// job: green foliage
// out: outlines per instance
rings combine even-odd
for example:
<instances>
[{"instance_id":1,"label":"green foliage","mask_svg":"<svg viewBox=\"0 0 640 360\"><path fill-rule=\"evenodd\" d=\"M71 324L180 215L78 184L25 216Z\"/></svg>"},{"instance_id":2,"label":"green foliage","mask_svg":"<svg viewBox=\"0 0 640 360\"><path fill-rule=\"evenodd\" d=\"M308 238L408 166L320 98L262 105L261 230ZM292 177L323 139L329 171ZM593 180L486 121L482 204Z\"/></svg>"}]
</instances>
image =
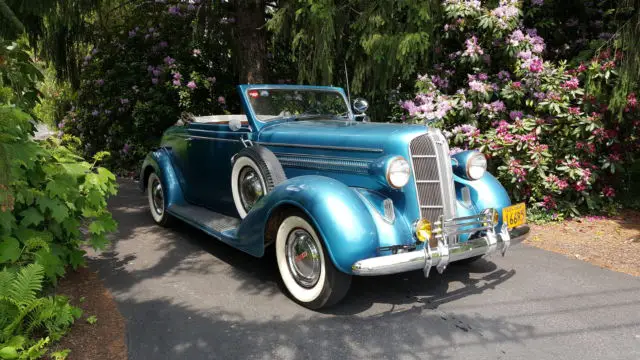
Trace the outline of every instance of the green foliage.
<instances>
[{"instance_id":1,"label":"green foliage","mask_svg":"<svg viewBox=\"0 0 640 360\"><path fill-rule=\"evenodd\" d=\"M98 158L89 163L64 146L56 138L41 142L33 141L34 120L18 106L26 106L25 111L31 111L37 102L37 97L32 101L24 95L37 88L40 77L31 72L35 67L23 53L10 48L3 60L12 66L0 67L0 78L9 80L3 82L5 96L0 103L0 217L0 359L35 359L44 356L50 342L58 340L81 314L80 309L71 306L67 298L60 296L43 296L43 287L53 285L70 264L74 268L83 264L84 243L99 249L105 245L107 234L115 230L116 225L106 207L106 197L116 193L115 176L105 169L96 165ZM86 236L81 232L83 228L88 230Z\"/></svg>"},{"instance_id":2,"label":"green foliage","mask_svg":"<svg viewBox=\"0 0 640 360\"><path fill-rule=\"evenodd\" d=\"M410 80L418 70L428 65L434 50L433 46L434 24L439 10L438 1L430 0L397 1L327 0L319 1L299 0L284 1L268 23L269 29L274 32L277 38L276 44L280 42L287 44L282 49L290 49L290 53L284 53L298 66L298 82L316 84L337 84L346 85L344 69L348 68L352 93L368 97L372 105L371 114L376 121L384 121L388 111L383 108L387 105L386 98L398 87L410 87Z\"/></svg>"},{"instance_id":3,"label":"green foliage","mask_svg":"<svg viewBox=\"0 0 640 360\"><path fill-rule=\"evenodd\" d=\"M90 325L96 324L98 320L96 316L94 315L92 315L86 318L87 323L92 324Z\"/></svg>"},{"instance_id":4,"label":"green foliage","mask_svg":"<svg viewBox=\"0 0 640 360\"><path fill-rule=\"evenodd\" d=\"M63 132L79 137L86 146L82 150L85 156L90 156L106 149L113 155L104 161L112 170L135 169L150 149L157 145L162 132L177 121L181 112L185 111L198 115L240 111L239 102L231 100L235 97L236 74L228 69L234 67L224 43L224 36L212 38L209 34L224 34L224 25L216 8L205 11L204 5L197 7L185 4L146 2L135 7L125 21L124 29L105 37L87 54L82 74L83 80L79 91L77 108L69 113L63 122Z\"/></svg>"}]
</instances>

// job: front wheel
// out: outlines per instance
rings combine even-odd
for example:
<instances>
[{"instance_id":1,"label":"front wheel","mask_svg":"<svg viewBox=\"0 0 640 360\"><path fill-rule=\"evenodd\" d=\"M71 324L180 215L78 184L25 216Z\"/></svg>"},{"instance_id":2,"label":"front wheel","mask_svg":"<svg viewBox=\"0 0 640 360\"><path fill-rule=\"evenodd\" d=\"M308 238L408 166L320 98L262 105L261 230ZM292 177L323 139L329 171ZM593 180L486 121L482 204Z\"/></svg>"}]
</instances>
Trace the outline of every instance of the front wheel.
<instances>
[{"instance_id":1,"label":"front wheel","mask_svg":"<svg viewBox=\"0 0 640 360\"><path fill-rule=\"evenodd\" d=\"M153 171L148 178L147 187L147 194L151 215L156 223L162 226L169 227L173 222L174 218L166 212L166 193L160 178Z\"/></svg>"},{"instance_id":2,"label":"front wheel","mask_svg":"<svg viewBox=\"0 0 640 360\"><path fill-rule=\"evenodd\" d=\"M335 304L345 296L350 286L351 276L337 270L328 255L322 241L317 232L306 216L299 212L294 212L285 217L278 229L275 244L276 257L280 274L285 286L293 298L302 305L311 309L317 309Z\"/></svg>"}]
</instances>

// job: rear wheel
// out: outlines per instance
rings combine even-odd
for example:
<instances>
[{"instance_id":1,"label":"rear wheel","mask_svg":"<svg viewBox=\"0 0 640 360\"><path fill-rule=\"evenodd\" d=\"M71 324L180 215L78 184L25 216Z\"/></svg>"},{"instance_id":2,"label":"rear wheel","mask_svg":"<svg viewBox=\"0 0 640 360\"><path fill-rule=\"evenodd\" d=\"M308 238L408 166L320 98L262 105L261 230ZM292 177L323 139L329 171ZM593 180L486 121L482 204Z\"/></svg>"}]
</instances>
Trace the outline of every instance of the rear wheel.
<instances>
[{"instance_id":1,"label":"rear wheel","mask_svg":"<svg viewBox=\"0 0 640 360\"><path fill-rule=\"evenodd\" d=\"M166 212L166 193L160 178L156 174L154 171L148 176L147 187L147 192L150 211L153 218L156 223L162 226L170 226L173 222L174 218Z\"/></svg>"},{"instance_id":2,"label":"rear wheel","mask_svg":"<svg viewBox=\"0 0 640 360\"><path fill-rule=\"evenodd\" d=\"M275 246L276 257L279 270L283 283L293 298L302 305L311 309L317 309L335 304L345 296L350 286L351 276L337 270L327 253L322 240L313 226L303 213L295 211L284 217L277 231Z\"/></svg>"}]
</instances>

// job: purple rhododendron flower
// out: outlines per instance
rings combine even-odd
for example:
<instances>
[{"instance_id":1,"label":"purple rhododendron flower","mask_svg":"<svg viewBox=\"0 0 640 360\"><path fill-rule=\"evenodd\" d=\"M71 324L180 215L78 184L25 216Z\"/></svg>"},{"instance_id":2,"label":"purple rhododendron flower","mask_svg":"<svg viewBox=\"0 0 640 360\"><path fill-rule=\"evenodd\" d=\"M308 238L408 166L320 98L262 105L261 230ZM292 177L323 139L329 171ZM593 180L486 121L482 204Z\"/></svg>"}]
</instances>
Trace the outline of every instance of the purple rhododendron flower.
<instances>
[{"instance_id":1,"label":"purple rhododendron flower","mask_svg":"<svg viewBox=\"0 0 640 360\"><path fill-rule=\"evenodd\" d=\"M168 47L168 42L166 41L162 41L157 45L161 48L165 48Z\"/></svg>"},{"instance_id":2,"label":"purple rhododendron flower","mask_svg":"<svg viewBox=\"0 0 640 360\"><path fill-rule=\"evenodd\" d=\"M127 153L131 150L131 146L127 143L123 146L122 152L126 154Z\"/></svg>"},{"instance_id":3,"label":"purple rhododendron flower","mask_svg":"<svg viewBox=\"0 0 640 360\"><path fill-rule=\"evenodd\" d=\"M99 86L100 86L104 85L105 81L103 79L99 79L95 81L95 84Z\"/></svg>"},{"instance_id":4,"label":"purple rhododendron flower","mask_svg":"<svg viewBox=\"0 0 640 360\"><path fill-rule=\"evenodd\" d=\"M225 104L226 101L224 97L223 96L219 96L217 100L219 102L217 103L224 104Z\"/></svg>"},{"instance_id":5,"label":"purple rhododendron flower","mask_svg":"<svg viewBox=\"0 0 640 360\"><path fill-rule=\"evenodd\" d=\"M97 110L93 110L91 114L93 115L91 116L97 117L99 115L99 111Z\"/></svg>"},{"instance_id":6,"label":"purple rhododendron flower","mask_svg":"<svg viewBox=\"0 0 640 360\"><path fill-rule=\"evenodd\" d=\"M181 86L181 81L179 79L175 79L174 81L173 79L173 85L177 86Z\"/></svg>"},{"instance_id":7,"label":"purple rhododendron flower","mask_svg":"<svg viewBox=\"0 0 640 360\"><path fill-rule=\"evenodd\" d=\"M90 55L86 55L88 56L85 56L84 60L86 61L90 61L92 58L92 56Z\"/></svg>"},{"instance_id":8,"label":"purple rhododendron flower","mask_svg":"<svg viewBox=\"0 0 640 360\"><path fill-rule=\"evenodd\" d=\"M177 72L173 74L173 79L176 80L181 80L182 76L179 72Z\"/></svg>"},{"instance_id":9,"label":"purple rhododendron flower","mask_svg":"<svg viewBox=\"0 0 640 360\"><path fill-rule=\"evenodd\" d=\"M165 57L164 60L165 64L169 65L173 65L174 64L176 60L172 58L169 56Z\"/></svg>"},{"instance_id":10,"label":"purple rhododendron flower","mask_svg":"<svg viewBox=\"0 0 640 360\"><path fill-rule=\"evenodd\" d=\"M211 77L207 78L208 81L212 84L216 83L216 77Z\"/></svg>"},{"instance_id":11,"label":"purple rhododendron flower","mask_svg":"<svg viewBox=\"0 0 640 360\"><path fill-rule=\"evenodd\" d=\"M129 38L132 38L136 36L136 32L135 30L131 30L128 32Z\"/></svg>"},{"instance_id":12,"label":"purple rhododendron flower","mask_svg":"<svg viewBox=\"0 0 640 360\"><path fill-rule=\"evenodd\" d=\"M472 36L472 37L466 40L465 43L465 50L462 54L462 56L470 57L474 56L483 55L484 53L483 49L478 45L478 40L476 36Z\"/></svg>"},{"instance_id":13,"label":"purple rhododendron flower","mask_svg":"<svg viewBox=\"0 0 640 360\"><path fill-rule=\"evenodd\" d=\"M152 70L152 73L154 77L159 77L162 71L160 70L162 69L156 68Z\"/></svg>"},{"instance_id":14,"label":"purple rhododendron flower","mask_svg":"<svg viewBox=\"0 0 640 360\"><path fill-rule=\"evenodd\" d=\"M193 81L189 81L186 86L191 89L193 90L194 89L197 87L196 83Z\"/></svg>"},{"instance_id":15,"label":"purple rhododendron flower","mask_svg":"<svg viewBox=\"0 0 640 360\"><path fill-rule=\"evenodd\" d=\"M121 98L120 101L122 105L125 105L129 103L129 100L126 98Z\"/></svg>"},{"instance_id":16,"label":"purple rhododendron flower","mask_svg":"<svg viewBox=\"0 0 640 360\"><path fill-rule=\"evenodd\" d=\"M159 80L159 79L154 77L154 78L151 79L151 81L153 85L157 85Z\"/></svg>"},{"instance_id":17,"label":"purple rhododendron flower","mask_svg":"<svg viewBox=\"0 0 640 360\"><path fill-rule=\"evenodd\" d=\"M170 6L168 10L169 14L176 15L180 15L180 10L178 6Z\"/></svg>"},{"instance_id":18,"label":"purple rhododendron flower","mask_svg":"<svg viewBox=\"0 0 640 360\"><path fill-rule=\"evenodd\" d=\"M523 115L523 112L519 111L511 111L509 115L512 120L518 120L522 119Z\"/></svg>"}]
</instances>

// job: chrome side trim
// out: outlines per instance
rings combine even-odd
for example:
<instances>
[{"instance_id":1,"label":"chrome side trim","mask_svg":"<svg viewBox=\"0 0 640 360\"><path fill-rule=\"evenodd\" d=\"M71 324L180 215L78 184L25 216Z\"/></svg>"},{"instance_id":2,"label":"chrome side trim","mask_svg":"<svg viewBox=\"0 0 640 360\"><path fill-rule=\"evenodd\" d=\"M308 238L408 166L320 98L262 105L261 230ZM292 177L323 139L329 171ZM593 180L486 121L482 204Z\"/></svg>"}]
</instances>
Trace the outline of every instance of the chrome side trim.
<instances>
[{"instance_id":1,"label":"chrome side trim","mask_svg":"<svg viewBox=\"0 0 640 360\"><path fill-rule=\"evenodd\" d=\"M502 252L511 244L523 241L530 233L530 227L525 225L508 231L509 239L504 238L499 234L493 233L493 238L481 237L451 246L440 240L437 248L432 248L427 245L424 249L409 252L371 258L360 260L352 265L352 274L363 276L372 276L392 274L422 269L427 277L431 267L435 266L438 271L444 270L448 263L482 255L486 256L498 251Z\"/></svg>"},{"instance_id":2,"label":"chrome side trim","mask_svg":"<svg viewBox=\"0 0 640 360\"><path fill-rule=\"evenodd\" d=\"M240 142L240 140L234 139L230 139L213 137L209 137L193 135L183 134L181 134L177 136L179 136L188 139L186 140L195 139L199 139L213 141L237 142Z\"/></svg>"},{"instance_id":3,"label":"chrome side trim","mask_svg":"<svg viewBox=\"0 0 640 360\"><path fill-rule=\"evenodd\" d=\"M265 146L286 147L304 148L329 150L346 151L369 152L381 153L385 150L378 148L368 148L352 147L330 146L322 145L300 144L274 143L270 142L254 142L257 144Z\"/></svg>"},{"instance_id":4,"label":"chrome side trim","mask_svg":"<svg viewBox=\"0 0 640 360\"><path fill-rule=\"evenodd\" d=\"M309 169L333 171L351 172L359 174L368 174L369 168L371 162L363 160L347 159L315 158L310 156L288 155L276 155L283 167L293 167Z\"/></svg>"}]
</instances>

